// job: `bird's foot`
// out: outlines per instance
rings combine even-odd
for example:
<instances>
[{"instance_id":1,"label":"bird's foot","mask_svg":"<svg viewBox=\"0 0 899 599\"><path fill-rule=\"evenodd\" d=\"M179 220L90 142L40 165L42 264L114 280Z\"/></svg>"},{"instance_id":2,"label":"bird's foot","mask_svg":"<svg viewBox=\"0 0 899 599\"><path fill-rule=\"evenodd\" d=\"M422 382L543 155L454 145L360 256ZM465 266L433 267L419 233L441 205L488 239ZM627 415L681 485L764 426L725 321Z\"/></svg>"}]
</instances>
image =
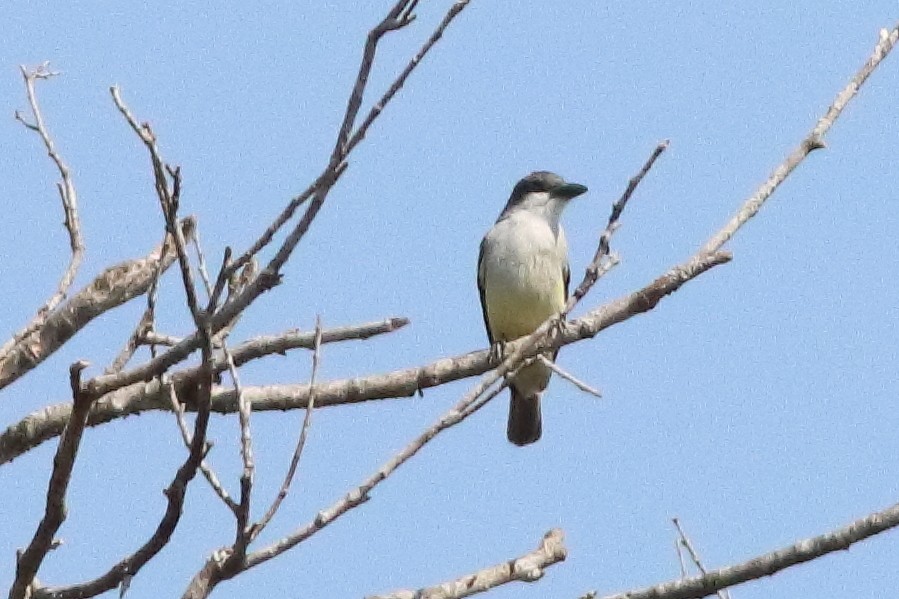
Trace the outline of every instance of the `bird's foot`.
<instances>
[{"instance_id":1,"label":"bird's foot","mask_svg":"<svg viewBox=\"0 0 899 599\"><path fill-rule=\"evenodd\" d=\"M497 365L503 361L506 353L506 342L502 340L492 343L489 354L489 358L492 365Z\"/></svg>"},{"instance_id":2,"label":"bird's foot","mask_svg":"<svg viewBox=\"0 0 899 599\"><path fill-rule=\"evenodd\" d=\"M567 324L567 320L565 316L561 314L554 318L549 330L554 335L561 335L565 329Z\"/></svg>"}]
</instances>

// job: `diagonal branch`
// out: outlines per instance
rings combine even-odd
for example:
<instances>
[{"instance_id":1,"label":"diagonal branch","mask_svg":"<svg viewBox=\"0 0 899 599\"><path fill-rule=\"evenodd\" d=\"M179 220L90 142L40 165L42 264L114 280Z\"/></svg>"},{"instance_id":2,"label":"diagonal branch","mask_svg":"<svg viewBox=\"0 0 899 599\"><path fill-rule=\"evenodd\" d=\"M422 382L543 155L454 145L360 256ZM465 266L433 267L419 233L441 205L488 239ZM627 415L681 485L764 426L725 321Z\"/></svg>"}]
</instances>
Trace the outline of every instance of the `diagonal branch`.
<instances>
[{"instance_id":1,"label":"diagonal branch","mask_svg":"<svg viewBox=\"0 0 899 599\"><path fill-rule=\"evenodd\" d=\"M766 201L778 187L812 151L827 147L823 138L868 78L899 41L899 24L891 30L881 29L878 42L872 54L841 92L840 91L826 112L817 122L810 132L779 166L773 172L761 187L745 201L736 214L729 220L725 226L709 239L700 251L707 252L718 250L750 219L757 214Z\"/></svg>"},{"instance_id":2,"label":"diagonal branch","mask_svg":"<svg viewBox=\"0 0 899 599\"><path fill-rule=\"evenodd\" d=\"M59 435L70 416L71 404L58 404L43 408L6 429L0 436L0 465L16 458L42 442ZM88 420L88 426L95 426L115 419L149 410L170 410L169 393L157 379L147 382L139 382L110 394L95 403ZM282 335L256 337L231 349L236 366L274 354L284 355L289 350L298 348L313 349L315 333L290 332ZM322 331L322 344L366 338L395 331L409 323L406 318L391 318L383 321L330 329ZM202 371L200 366L174 373L172 377L176 386L186 392L196 386ZM236 411L231 409L232 393L216 387L214 395L214 412L229 413ZM260 398L265 397L264 388L247 389L254 411L261 405ZM213 367L216 376L227 369L227 361L220 355L214 362ZM196 409L196 403L192 401L188 409ZM303 393L308 392L308 385L303 384ZM278 409L291 409L287 406Z\"/></svg>"},{"instance_id":3,"label":"diagonal branch","mask_svg":"<svg viewBox=\"0 0 899 599\"><path fill-rule=\"evenodd\" d=\"M386 595L369 596L365 599L460 599L491 590L496 587L513 582L534 582L542 578L545 568L564 561L567 556L562 530L554 529L545 534L537 549L521 556L481 570L463 577L434 586L413 590L395 591Z\"/></svg>"},{"instance_id":4,"label":"diagonal branch","mask_svg":"<svg viewBox=\"0 0 899 599\"><path fill-rule=\"evenodd\" d=\"M66 517L65 499L91 403L89 399L81 392L81 372L89 365L84 360L70 365L70 380L73 396L74 409L58 446L47 492L45 513L29 545L17 560L15 580L9 592L9 599L24 599L33 583L36 574L44 558L53 545L53 538Z\"/></svg>"},{"instance_id":5,"label":"diagonal branch","mask_svg":"<svg viewBox=\"0 0 899 599\"><path fill-rule=\"evenodd\" d=\"M91 282L51 313L42 326L22 339L0 358L0 389L4 388L37 366L51 355L95 318L148 291L156 275L157 270L166 270L173 262L176 254L169 244L157 246L145 257L124 262L106 269ZM191 216L182 220L180 225L183 236L189 239L193 234L195 222Z\"/></svg>"},{"instance_id":6,"label":"diagonal branch","mask_svg":"<svg viewBox=\"0 0 899 599\"><path fill-rule=\"evenodd\" d=\"M359 110L379 41L389 32L398 30L410 24L414 19L412 12L418 0L399 0L380 24L371 31L367 39L359 74L348 104L347 111L328 165L319 181L319 185L313 194L309 205L301 218L267 266L265 270L272 274L279 272L309 228L323 206L327 196L345 167L350 148L348 142L351 131ZM445 29L467 4L467 0L457 2L450 8L446 16L436 30L436 38L425 43L422 49L399 76L394 84L397 90L432 47ZM240 305L242 298L237 297L233 303ZM394 96L388 94L387 101Z\"/></svg>"},{"instance_id":7,"label":"diagonal branch","mask_svg":"<svg viewBox=\"0 0 899 599\"><path fill-rule=\"evenodd\" d=\"M250 569L278 556L308 539L344 515L369 500L371 491L389 477L401 466L414 456L441 432L461 422L501 392L504 387L500 386L488 393L488 389L505 374L501 368L484 376L481 381L452 408L413 440L401 451L389 459L359 485L351 490L330 506L322 510L308 523L270 545L248 554L242 570Z\"/></svg>"},{"instance_id":8,"label":"diagonal branch","mask_svg":"<svg viewBox=\"0 0 899 599\"><path fill-rule=\"evenodd\" d=\"M237 532L235 540L231 546L217 550L207 559L205 564L190 582L184 597L195 598L207 596L218 583L231 578L246 569L247 550L249 546L265 528L277 512L291 485L304 447L314 405L314 393L307 407L298 441L292 457L288 472L277 496L261 520L251 526L247 526L252 471L247 465L246 453L244 452L244 473L241 479L241 502L235 511L237 518ZM314 386L320 359L321 333L321 318L316 320L316 336L312 372L309 385L310 389ZM236 389L240 411L244 412L249 403L242 399L241 389ZM249 429L242 423L241 428L242 434Z\"/></svg>"},{"instance_id":9,"label":"diagonal branch","mask_svg":"<svg viewBox=\"0 0 899 599\"><path fill-rule=\"evenodd\" d=\"M347 142L345 152L349 153L363 140L369 128L382 112L395 95L401 90L409 76L430 50L442 37L448 27L461 11L466 8L471 0L456 0L433 33L412 59L408 63L401 73L380 99L370 110L361 124L353 133Z\"/></svg>"},{"instance_id":10,"label":"diagonal branch","mask_svg":"<svg viewBox=\"0 0 899 599\"><path fill-rule=\"evenodd\" d=\"M601 234L599 243L595 254L590 264L587 268L584 278L572 295L564 312L565 315L569 314L574 305L582 299L603 273L602 263L611 257L610 239L619 226L620 217L629 200L639 185L660 156L669 146L669 140L664 140L658 144L640 170L635 176L630 179L626 188L621 197L613 204L606 228Z\"/></svg>"},{"instance_id":11,"label":"diagonal branch","mask_svg":"<svg viewBox=\"0 0 899 599\"><path fill-rule=\"evenodd\" d=\"M145 122L140 124L123 101L118 86L111 86L110 92L116 107L145 146L150 156L154 177L154 184L163 214L167 233L173 239L182 276L188 307L199 333L204 330L206 318L200 310L192 271L187 251L187 243L177 224L177 213L179 208L181 181L180 168L170 168L162 159L157 146L157 139L149 123ZM201 335L201 340L205 346L207 340ZM169 185L169 176L172 180L171 189Z\"/></svg>"},{"instance_id":12,"label":"diagonal branch","mask_svg":"<svg viewBox=\"0 0 899 599\"><path fill-rule=\"evenodd\" d=\"M218 281L212 297L216 302L222 290L224 281L246 263L270 242L283 225L290 220L298 208L314 196L313 206L317 203L318 207L307 210L303 220L311 221L320 208L329 190L345 171L347 164L345 160L364 136L365 132L402 85L424 56L440 37L452 18L438 26L433 41L429 41L392 84L390 90L369 114L362 126L350 140L350 136L365 93L379 43L386 34L404 28L415 19L413 12L418 0L398 0L380 23L369 32L356 78L328 165L309 187L290 201L283 211L256 242L224 271ZM461 9L453 10L453 19ZM456 4L467 4L468 0Z\"/></svg>"},{"instance_id":13,"label":"diagonal branch","mask_svg":"<svg viewBox=\"0 0 899 599\"><path fill-rule=\"evenodd\" d=\"M890 529L899 526L899 503L879 512L875 512L844 527L822 535L802 540L794 544L753 558L742 563L714 570L699 576L667 582L659 585L608 596L603 599L695 599L708 596L728 587L769 576L787 568L818 558L829 553L847 549L853 544ZM594 599L598 596L595 592L584 595L582 599Z\"/></svg>"},{"instance_id":14,"label":"diagonal branch","mask_svg":"<svg viewBox=\"0 0 899 599\"><path fill-rule=\"evenodd\" d=\"M43 327L48 317L64 299L75 278L78 269L83 259L84 248L77 206L77 195L69 168L58 152L45 124L37 99L35 89L36 81L50 78L58 74L49 70L47 62L32 70L20 66L26 89L26 93L34 122L29 124L17 110L15 117L30 130L35 131L41 139L49 156L59 172L62 181L56 184L61 200L65 217L64 224L69 236L71 258L54 294L39 310L31 322L4 345L0 350L0 361L5 360L9 352L24 338Z\"/></svg>"}]
</instances>

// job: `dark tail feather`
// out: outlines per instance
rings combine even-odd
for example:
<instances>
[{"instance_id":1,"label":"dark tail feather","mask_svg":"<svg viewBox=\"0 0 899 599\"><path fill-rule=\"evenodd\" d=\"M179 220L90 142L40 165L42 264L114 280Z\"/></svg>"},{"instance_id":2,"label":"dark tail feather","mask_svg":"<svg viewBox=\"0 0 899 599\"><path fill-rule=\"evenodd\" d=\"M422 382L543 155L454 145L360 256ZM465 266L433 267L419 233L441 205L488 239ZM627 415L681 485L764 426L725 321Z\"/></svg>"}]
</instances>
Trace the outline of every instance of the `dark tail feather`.
<instances>
[{"instance_id":1,"label":"dark tail feather","mask_svg":"<svg viewBox=\"0 0 899 599\"><path fill-rule=\"evenodd\" d=\"M542 424L540 404L540 393L526 396L518 392L514 387L510 387L511 395L507 429L507 437L510 442L519 446L527 445L535 442L540 439L542 431Z\"/></svg>"}]
</instances>

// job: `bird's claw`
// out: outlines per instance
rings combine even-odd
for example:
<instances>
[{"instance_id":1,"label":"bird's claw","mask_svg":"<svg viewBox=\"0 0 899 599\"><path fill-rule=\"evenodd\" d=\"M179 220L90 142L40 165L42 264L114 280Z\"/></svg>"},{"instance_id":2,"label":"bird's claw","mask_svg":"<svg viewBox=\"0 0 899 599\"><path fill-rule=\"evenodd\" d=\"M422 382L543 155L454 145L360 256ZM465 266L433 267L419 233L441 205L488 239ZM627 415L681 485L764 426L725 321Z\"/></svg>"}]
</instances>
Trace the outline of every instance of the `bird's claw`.
<instances>
[{"instance_id":1,"label":"bird's claw","mask_svg":"<svg viewBox=\"0 0 899 599\"><path fill-rule=\"evenodd\" d=\"M489 353L489 358L492 364L496 365L502 362L504 358L506 351L506 345L505 341L501 340L492 344Z\"/></svg>"}]
</instances>

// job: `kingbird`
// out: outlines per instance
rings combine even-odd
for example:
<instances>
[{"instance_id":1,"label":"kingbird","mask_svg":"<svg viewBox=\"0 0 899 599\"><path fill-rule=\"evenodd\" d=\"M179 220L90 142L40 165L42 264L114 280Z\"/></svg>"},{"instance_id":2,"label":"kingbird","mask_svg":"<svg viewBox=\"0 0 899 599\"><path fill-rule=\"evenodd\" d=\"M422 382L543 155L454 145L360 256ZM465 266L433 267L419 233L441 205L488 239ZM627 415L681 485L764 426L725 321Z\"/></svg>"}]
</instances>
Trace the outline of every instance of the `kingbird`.
<instances>
[{"instance_id":1,"label":"kingbird","mask_svg":"<svg viewBox=\"0 0 899 599\"><path fill-rule=\"evenodd\" d=\"M563 310L567 301L570 276L567 243L560 221L560 216L568 201L586 192L586 186L567 182L556 174L544 170L528 174L516 184L506 205L493 227L487 232L480 245L477 281L487 334L492 347L532 333L547 319ZM510 382L511 396L506 436L510 442L520 446L535 442L540 438L542 430L540 398L550 379L551 369L538 360L520 370Z\"/></svg>"}]
</instances>

